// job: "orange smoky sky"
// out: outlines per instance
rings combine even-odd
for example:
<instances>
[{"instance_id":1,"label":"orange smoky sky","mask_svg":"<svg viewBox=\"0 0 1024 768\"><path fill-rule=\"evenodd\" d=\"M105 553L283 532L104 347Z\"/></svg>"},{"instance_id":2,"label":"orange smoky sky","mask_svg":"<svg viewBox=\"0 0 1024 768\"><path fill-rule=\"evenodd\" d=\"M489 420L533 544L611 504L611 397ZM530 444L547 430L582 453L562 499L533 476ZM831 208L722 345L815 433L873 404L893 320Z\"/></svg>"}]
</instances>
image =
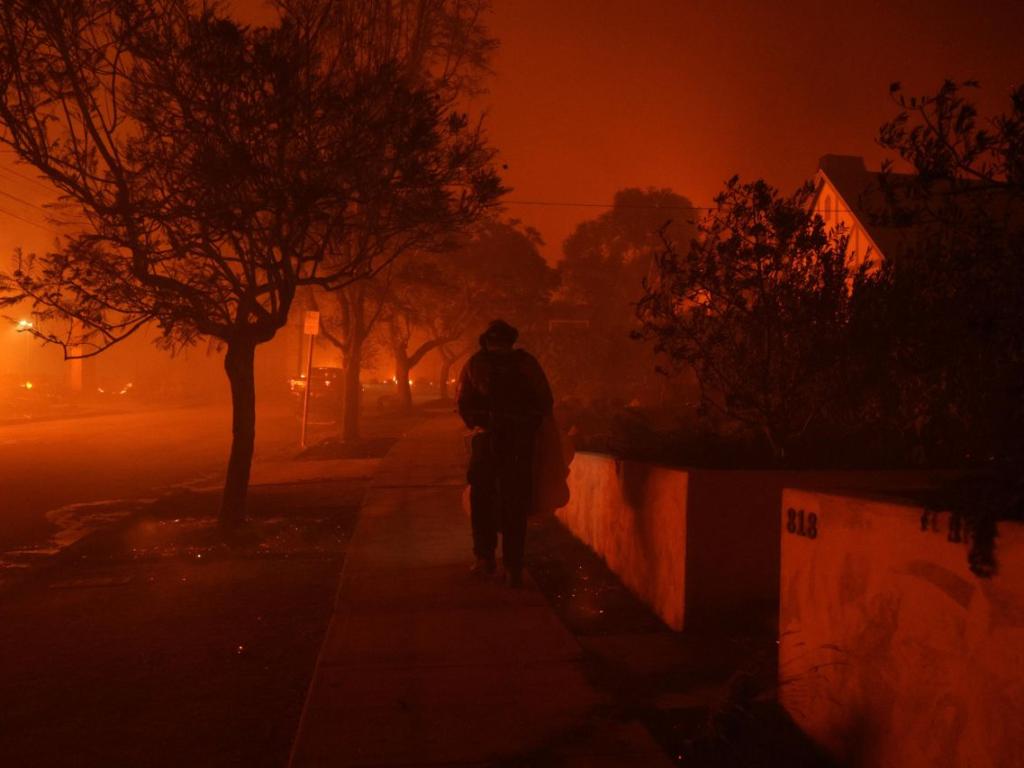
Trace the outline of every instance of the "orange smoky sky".
<instances>
[{"instance_id":1,"label":"orange smoky sky","mask_svg":"<svg viewBox=\"0 0 1024 768\"><path fill-rule=\"evenodd\" d=\"M914 93L934 91L944 78L980 80L982 113L1006 109L1008 87L1024 78L1021 31L1024 27L1024 4L1018 0L875 0L862 2L743 0L494 0L491 27L501 43L488 93L478 101L512 188L506 213L536 227L546 240L546 257L557 260L563 240L580 221L600 214L601 208L522 204L527 202L608 204L616 190L628 186L666 186L705 206L729 176L762 177L787 191L812 175L825 153L860 154L876 165L883 155L874 142L879 125L896 112L887 88L896 79ZM0 246L7 252L20 242L36 247L50 236L44 230L4 214L4 210L39 224L44 218L41 211L4 196L0 200ZM9 174L10 157L0 157L0 188L39 205L46 191ZM262 0L235 0L233 7L243 21L258 23L271 18Z\"/></svg>"},{"instance_id":2,"label":"orange smoky sky","mask_svg":"<svg viewBox=\"0 0 1024 768\"><path fill-rule=\"evenodd\" d=\"M697 205L708 205L729 176L761 177L788 191L815 173L818 158L825 153L861 154L876 164L883 156L875 141L879 126L896 112L887 88L898 79L910 90L934 91L944 78L979 78L987 102L1005 110L1009 85L1024 78L1020 32L1024 27L1024 2L951 2L947 0L890 0L870 2L747 0L496 0L493 27L502 42L489 95L491 136L509 167L506 180L514 189L510 200L608 203L617 189L629 186L665 186L687 196ZM548 242L546 256L557 259L563 240L580 221L601 212L595 209L508 204L508 212L537 227Z\"/></svg>"}]
</instances>

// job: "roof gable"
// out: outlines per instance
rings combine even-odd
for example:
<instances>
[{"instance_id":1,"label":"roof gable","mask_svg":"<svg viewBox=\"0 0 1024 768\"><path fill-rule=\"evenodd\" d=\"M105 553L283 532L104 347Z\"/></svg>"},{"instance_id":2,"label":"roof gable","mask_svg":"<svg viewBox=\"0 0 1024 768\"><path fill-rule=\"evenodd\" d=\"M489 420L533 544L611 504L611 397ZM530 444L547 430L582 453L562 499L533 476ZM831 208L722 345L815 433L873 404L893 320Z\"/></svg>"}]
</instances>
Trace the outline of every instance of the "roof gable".
<instances>
[{"instance_id":1,"label":"roof gable","mask_svg":"<svg viewBox=\"0 0 1024 768\"><path fill-rule=\"evenodd\" d=\"M820 198L828 189L835 193L837 202L835 209L846 213L863 232L872 251L872 258L879 260L891 257L901 252L909 242L912 235L911 228L892 225L889 221L886 193L882 183L883 173L868 171L862 157L829 154L820 158L817 178L818 192L814 204L817 208L821 203ZM909 182L914 176L906 174L888 173L889 185L898 185ZM866 249L860 248L863 256Z\"/></svg>"}]
</instances>

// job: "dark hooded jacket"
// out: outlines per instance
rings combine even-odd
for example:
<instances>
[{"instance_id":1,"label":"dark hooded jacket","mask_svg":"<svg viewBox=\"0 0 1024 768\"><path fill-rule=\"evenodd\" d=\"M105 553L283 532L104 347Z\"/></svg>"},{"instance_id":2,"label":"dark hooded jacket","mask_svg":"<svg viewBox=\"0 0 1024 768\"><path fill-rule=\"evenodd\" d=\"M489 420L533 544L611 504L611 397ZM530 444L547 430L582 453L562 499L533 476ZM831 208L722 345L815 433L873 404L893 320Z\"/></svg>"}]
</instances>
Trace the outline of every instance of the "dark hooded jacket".
<instances>
[{"instance_id":1,"label":"dark hooded jacket","mask_svg":"<svg viewBox=\"0 0 1024 768\"><path fill-rule=\"evenodd\" d=\"M501 431L507 428L536 429L544 416L552 410L553 397L544 372L535 358L523 349L491 350L481 349L471 357L462 370L458 387L457 402L459 413L467 427Z\"/></svg>"}]
</instances>

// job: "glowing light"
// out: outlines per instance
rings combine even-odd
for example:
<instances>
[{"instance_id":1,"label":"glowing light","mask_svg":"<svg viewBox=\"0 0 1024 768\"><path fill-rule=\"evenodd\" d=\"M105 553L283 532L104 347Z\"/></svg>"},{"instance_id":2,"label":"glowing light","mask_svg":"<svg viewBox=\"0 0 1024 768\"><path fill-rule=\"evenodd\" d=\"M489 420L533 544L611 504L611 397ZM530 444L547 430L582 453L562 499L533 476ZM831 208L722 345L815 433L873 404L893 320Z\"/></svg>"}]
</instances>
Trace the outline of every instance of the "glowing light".
<instances>
[{"instance_id":1,"label":"glowing light","mask_svg":"<svg viewBox=\"0 0 1024 768\"><path fill-rule=\"evenodd\" d=\"M28 330L34 327L32 322L24 319L18 322L17 327L19 332Z\"/></svg>"},{"instance_id":2,"label":"glowing light","mask_svg":"<svg viewBox=\"0 0 1024 768\"><path fill-rule=\"evenodd\" d=\"M24 385L25 390L29 390L33 389L34 384L30 381L26 381Z\"/></svg>"}]
</instances>

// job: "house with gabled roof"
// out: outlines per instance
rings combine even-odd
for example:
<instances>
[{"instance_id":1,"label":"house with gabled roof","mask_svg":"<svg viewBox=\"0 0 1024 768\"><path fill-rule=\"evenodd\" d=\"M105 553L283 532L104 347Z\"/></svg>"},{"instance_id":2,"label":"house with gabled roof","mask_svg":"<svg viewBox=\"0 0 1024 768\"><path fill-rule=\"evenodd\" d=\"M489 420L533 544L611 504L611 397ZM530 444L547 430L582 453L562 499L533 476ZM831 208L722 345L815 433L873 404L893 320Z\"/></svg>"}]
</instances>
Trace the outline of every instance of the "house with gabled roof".
<instances>
[{"instance_id":1,"label":"house with gabled roof","mask_svg":"<svg viewBox=\"0 0 1024 768\"><path fill-rule=\"evenodd\" d=\"M885 201L881 172L869 172L862 157L830 154L821 157L814 181L816 193L811 206L822 218L828 227L843 226L848 236L848 253L851 265L857 267L867 259L876 264L901 251L906 244L909 233L907 228L882 225ZM890 184L912 177L905 174L887 173Z\"/></svg>"},{"instance_id":2,"label":"house with gabled roof","mask_svg":"<svg viewBox=\"0 0 1024 768\"><path fill-rule=\"evenodd\" d=\"M812 209L822 217L828 227L843 226L848 236L847 250L851 266L856 267L868 259L876 266L884 261L910 254L924 247L926 233L931 225L952 218L994 222L1008 233L1024 230L1024 203L1018 194L1004 184L977 178L939 179L923 184L915 174L869 171L862 157L830 154L822 157L814 181L816 193L811 203Z\"/></svg>"}]
</instances>

